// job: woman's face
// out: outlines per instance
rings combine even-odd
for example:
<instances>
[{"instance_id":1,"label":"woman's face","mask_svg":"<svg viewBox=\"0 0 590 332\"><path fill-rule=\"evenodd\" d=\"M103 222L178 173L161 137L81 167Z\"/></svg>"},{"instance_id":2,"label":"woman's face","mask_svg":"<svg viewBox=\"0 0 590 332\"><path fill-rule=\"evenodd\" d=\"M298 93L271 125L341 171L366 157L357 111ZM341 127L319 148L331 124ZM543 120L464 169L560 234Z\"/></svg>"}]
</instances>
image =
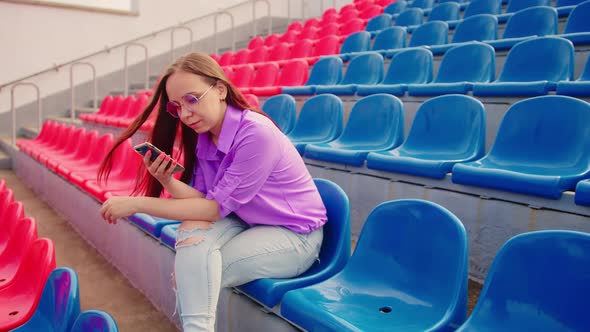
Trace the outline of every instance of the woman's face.
<instances>
[{"instance_id":1,"label":"woman's face","mask_svg":"<svg viewBox=\"0 0 590 332\"><path fill-rule=\"evenodd\" d=\"M181 71L172 74L168 79L166 85L166 91L170 102L176 102L180 107L177 113L180 120L186 125L198 133L210 132L215 136L219 136L225 112L226 105L223 101L225 98L225 88L222 83L217 83L212 86L201 76Z\"/></svg>"}]
</instances>

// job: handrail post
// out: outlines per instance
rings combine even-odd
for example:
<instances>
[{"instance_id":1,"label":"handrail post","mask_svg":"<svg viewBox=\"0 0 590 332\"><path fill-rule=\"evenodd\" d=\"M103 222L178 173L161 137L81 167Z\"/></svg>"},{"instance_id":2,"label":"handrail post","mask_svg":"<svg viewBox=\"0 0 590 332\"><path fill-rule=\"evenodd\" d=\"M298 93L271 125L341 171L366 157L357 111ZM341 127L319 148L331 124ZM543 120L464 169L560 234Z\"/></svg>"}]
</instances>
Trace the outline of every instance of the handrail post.
<instances>
[{"instance_id":1,"label":"handrail post","mask_svg":"<svg viewBox=\"0 0 590 332\"><path fill-rule=\"evenodd\" d=\"M14 99L14 90L19 86L31 86L36 89L37 99L38 123L38 130L41 131L42 121L42 111L40 94L40 90L38 86L34 83L28 82L21 82L14 84L11 88L11 107L12 129L12 144L15 145L16 143L16 113Z\"/></svg>"},{"instance_id":2,"label":"handrail post","mask_svg":"<svg viewBox=\"0 0 590 332\"><path fill-rule=\"evenodd\" d=\"M149 71L150 73L148 47L140 43L130 43L125 46L124 53L124 96L127 97L128 95L129 86L128 63L128 49L131 47L139 47L144 50L145 62L145 82L144 86L147 91L149 88Z\"/></svg>"},{"instance_id":3,"label":"handrail post","mask_svg":"<svg viewBox=\"0 0 590 332\"><path fill-rule=\"evenodd\" d=\"M269 19L268 34L270 35L272 32L272 24L271 9L271 5L269 1L267 0L252 0L252 7L253 27L253 36L254 38L257 34L256 13L256 3L260 1L266 3L267 7L267 15Z\"/></svg>"},{"instance_id":4,"label":"handrail post","mask_svg":"<svg viewBox=\"0 0 590 332\"><path fill-rule=\"evenodd\" d=\"M175 60L174 49L174 35L175 31L180 30L184 30L189 32L190 44L190 51L194 50L193 49L193 33L192 29L186 26L176 26L171 29L171 38L170 36L171 44L171 62Z\"/></svg>"},{"instance_id":5,"label":"handrail post","mask_svg":"<svg viewBox=\"0 0 590 332\"><path fill-rule=\"evenodd\" d=\"M231 25L232 39L232 52L236 51L235 50L235 28L234 17L230 12L226 11L220 11L215 14L214 19L214 44L215 54L219 54L218 39L218 17L221 15L228 15L230 18Z\"/></svg>"},{"instance_id":6,"label":"handrail post","mask_svg":"<svg viewBox=\"0 0 590 332\"><path fill-rule=\"evenodd\" d=\"M71 104L71 119L74 120L75 118L75 92L73 78L73 69L77 66L82 65L90 67L92 71L93 79L93 107L97 109L97 88L96 69L94 65L88 62L77 62L70 65L70 82Z\"/></svg>"}]
</instances>

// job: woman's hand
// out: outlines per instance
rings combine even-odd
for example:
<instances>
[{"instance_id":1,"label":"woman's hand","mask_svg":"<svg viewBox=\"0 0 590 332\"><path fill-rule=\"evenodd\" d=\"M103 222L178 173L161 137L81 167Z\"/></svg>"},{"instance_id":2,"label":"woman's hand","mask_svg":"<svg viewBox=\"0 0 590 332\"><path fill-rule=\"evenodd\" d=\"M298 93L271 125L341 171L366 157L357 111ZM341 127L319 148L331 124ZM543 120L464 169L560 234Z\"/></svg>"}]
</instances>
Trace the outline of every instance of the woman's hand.
<instances>
[{"instance_id":1,"label":"woman's hand","mask_svg":"<svg viewBox=\"0 0 590 332\"><path fill-rule=\"evenodd\" d=\"M103 219L109 223L116 224L116 219L129 216L136 213L140 211L140 197L112 197L105 201L100 210L101 215Z\"/></svg>"},{"instance_id":2,"label":"woman's hand","mask_svg":"<svg viewBox=\"0 0 590 332\"><path fill-rule=\"evenodd\" d=\"M144 164L148 170L149 173L155 178L165 187L171 182L173 172L177 164L178 163L168 155L161 153L152 163L151 159L150 161L151 151L148 150L143 159Z\"/></svg>"}]
</instances>

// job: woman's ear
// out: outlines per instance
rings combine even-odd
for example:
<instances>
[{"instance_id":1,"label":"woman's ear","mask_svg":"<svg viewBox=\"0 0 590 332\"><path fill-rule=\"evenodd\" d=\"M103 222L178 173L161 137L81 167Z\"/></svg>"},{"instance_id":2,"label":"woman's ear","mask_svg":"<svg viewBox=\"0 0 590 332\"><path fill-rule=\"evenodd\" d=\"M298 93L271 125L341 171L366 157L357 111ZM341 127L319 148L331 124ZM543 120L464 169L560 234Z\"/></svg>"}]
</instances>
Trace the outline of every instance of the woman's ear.
<instances>
[{"instance_id":1,"label":"woman's ear","mask_svg":"<svg viewBox=\"0 0 590 332\"><path fill-rule=\"evenodd\" d=\"M219 97L220 101L225 101L227 97L227 87L222 81L218 81L216 84L216 89L218 89Z\"/></svg>"}]
</instances>

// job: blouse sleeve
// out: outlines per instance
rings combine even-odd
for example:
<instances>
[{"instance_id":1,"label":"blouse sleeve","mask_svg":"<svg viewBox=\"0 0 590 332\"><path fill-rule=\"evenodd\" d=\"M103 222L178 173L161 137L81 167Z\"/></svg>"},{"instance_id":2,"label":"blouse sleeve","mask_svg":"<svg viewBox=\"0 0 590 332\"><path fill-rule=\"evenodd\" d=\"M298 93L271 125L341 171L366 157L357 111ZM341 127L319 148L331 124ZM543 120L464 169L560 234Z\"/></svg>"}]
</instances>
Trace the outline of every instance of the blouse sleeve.
<instances>
[{"instance_id":1,"label":"blouse sleeve","mask_svg":"<svg viewBox=\"0 0 590 332\"><path fill-rule=\"evenodd\" d=\"M193 179L193 188L204 194L206 193L206 187L203 174L202 168L197 164L195 168Z\"/></svg>"},{"instance_id":2,"label":"blouse sleeve","mask_svg":"<svg viewBox=\"0 0 590 332\"><path fill-rule=\"evenodd\" d=\"M252 200L257 194L269 177L282 155L280 140L275 135L273 128L263 125L253 125L242 127L236 138L235 147L231 163L215 186L207 192L206 198L216 200L220 207L219 214L222 218L235 211Z\"/></svg>"}]
</instances>

